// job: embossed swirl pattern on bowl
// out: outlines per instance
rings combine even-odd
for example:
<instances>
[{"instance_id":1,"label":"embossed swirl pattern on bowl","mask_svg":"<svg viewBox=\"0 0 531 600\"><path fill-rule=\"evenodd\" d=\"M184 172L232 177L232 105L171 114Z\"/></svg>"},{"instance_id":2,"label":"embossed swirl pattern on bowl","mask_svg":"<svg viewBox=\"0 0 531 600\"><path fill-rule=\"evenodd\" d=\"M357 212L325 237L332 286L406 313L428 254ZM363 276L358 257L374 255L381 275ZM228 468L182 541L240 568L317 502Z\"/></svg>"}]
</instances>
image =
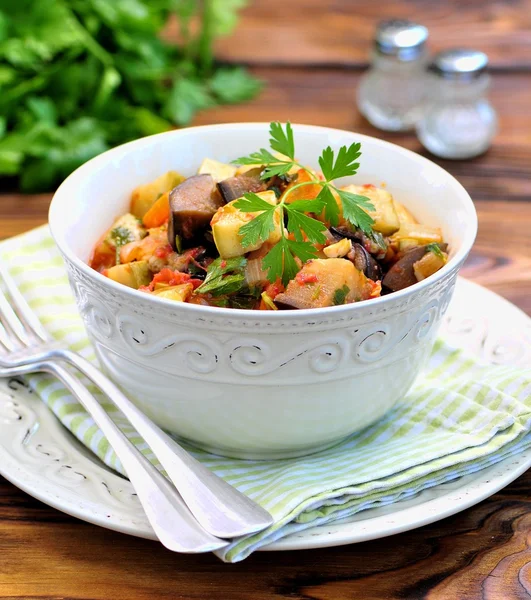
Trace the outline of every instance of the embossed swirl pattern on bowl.
<instances>
[{"instance_id":1,"label":"embossed swirl pattern on bowl","mask_svg":"<svg viewBox=\"0 0 531 600\"><path fill-rule=\"evenodd\" d=\"M83 273L70 264L69 271L79 308L87 329L98 343L135 362L150 361L151 367L162 372L171 369L173 374L210 381L239 383L239 376L251 377L258 382L267 382L270 375L275 374L275 384L284 381L293 383L295 377L306 382L319 381L365 370L376 362L383 366L403 357L438 327L451 299L457 273L456 267L434 286L427 288L412 298L391 308L381 306L347 317L341 315L334 319L280 323L276 320L255 322L251 315L248 321L235 322L224 310L217 319L211 318L207 324L201 315L190 319L176 318L171 309L154 312L148 302L137 302L134 307L123 302L102 285L97 285ZM287 344L284 338L280 339L276 333L304 329Z\"/></svg>"}]
</instances>

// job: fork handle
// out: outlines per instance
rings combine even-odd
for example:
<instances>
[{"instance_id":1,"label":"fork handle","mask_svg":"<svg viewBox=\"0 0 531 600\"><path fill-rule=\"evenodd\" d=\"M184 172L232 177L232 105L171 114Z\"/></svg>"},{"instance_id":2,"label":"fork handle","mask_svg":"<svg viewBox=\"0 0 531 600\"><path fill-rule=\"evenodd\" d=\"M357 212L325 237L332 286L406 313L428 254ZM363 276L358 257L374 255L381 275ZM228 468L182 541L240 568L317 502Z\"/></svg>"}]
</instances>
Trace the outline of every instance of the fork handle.
<instances>
[{"instance_id":1,"label":"fork handle","mask_svg":"<svg viewBox=\"0 0 531 600\"><path fill-rule=\"evenodd\" d=\"M232 538L261 531L273 523L273 517L263 508L201 464L149 419L120 391L118 387L91 363L79 355L67 349L54 349L52 355L70 363L95 383L123 413L150 447L171 480L175 485L190 510L202 526L214 536Z\"/></svg>"},{"instance_id":2,"label":"fork handle","mask_svg":"<svg viewBox=\"0 0 531 600\"><path fill-rule=\"evenodd\" d=\"M126 437L84 385L64 367L52 361L28 365L27 370L33 372L38 369L53 374L67 387L91 415L106 437L122 463L156 535L163 545L173 551L185 553L195 553L211 551L224 547L229 542L217 538L205 531L194 518L178 493L168 481L140 452Z\"/></svg>"}]
</instances>

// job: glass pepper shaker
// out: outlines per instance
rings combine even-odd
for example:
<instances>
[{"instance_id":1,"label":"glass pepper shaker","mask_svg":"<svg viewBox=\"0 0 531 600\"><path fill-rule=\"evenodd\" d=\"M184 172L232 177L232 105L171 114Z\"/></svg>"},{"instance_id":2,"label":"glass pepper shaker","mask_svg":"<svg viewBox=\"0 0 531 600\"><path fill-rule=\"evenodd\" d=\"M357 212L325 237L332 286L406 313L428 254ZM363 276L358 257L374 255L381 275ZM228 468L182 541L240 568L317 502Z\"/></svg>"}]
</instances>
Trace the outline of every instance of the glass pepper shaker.
<instances>
[{"instance_id":1,"label":"glass pepper shaker","mask_svg":"<svg viewBox=\"0 0 531 600\"><path fill-rule=\"evenodd\" d=\"M473 158L487 150L497 129L497 117L494 109L486 98L486 93L489 86L489 77L487 73L488 57L482 52L464 49L453 49L437 54L428 67L430 96L422 117L417 126L417 135L424 147L434 154L442 158L459 159Z\"/></svg>"},{"instance_id":2,"label":"glass pepper shaker","mask_svg":"<svg viewBox=\"0 0 531 600\"><path fill-rule=\"evenodd\" d=\"M373 59L371 69L362 77L358 90L358 106L360 111L373 126L388 131L404 131L413 129L420 115L426 91L423 82L425 78L426 46L429 31L423 26L407 20L392 19L381 22L377 29L374 42Z\"/></svg>"}]
</instances>

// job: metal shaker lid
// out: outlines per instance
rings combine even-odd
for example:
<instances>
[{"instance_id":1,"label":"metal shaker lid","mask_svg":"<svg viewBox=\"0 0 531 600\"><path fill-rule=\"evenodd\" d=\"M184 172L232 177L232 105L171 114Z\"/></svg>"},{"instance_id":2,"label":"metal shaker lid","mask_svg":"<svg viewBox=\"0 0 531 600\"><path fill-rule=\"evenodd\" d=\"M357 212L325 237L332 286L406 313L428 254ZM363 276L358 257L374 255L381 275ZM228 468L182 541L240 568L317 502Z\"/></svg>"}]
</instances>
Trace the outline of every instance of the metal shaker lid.
<instances>
[{"instance_id":1,"label":"metal shaker lid","mask_svg":"<svg viewBox=\"0 0 531 600\"><path fill-rule=\"evenodd\" d=\"M377 28L375 39L375 46L377 51L382 54L395 57L401 60L407 61L416 59L422 54L428 37L428 28L408 20L398 19L391 19L380 22Z\"/></svg>"},{"instance_id":2,"label":"metal shaker lid","mask_svg":"<svg viewBox=\"0 0 531 600\"><path fill-rule=\"evenodd\" d=\"M468 49L451 49L439 53L434 56L429 66L430 71L444 78L463 81L478 78L485 72L488 65L488 58L486 54L479 51Z\"/></svg>"}]
</instances>

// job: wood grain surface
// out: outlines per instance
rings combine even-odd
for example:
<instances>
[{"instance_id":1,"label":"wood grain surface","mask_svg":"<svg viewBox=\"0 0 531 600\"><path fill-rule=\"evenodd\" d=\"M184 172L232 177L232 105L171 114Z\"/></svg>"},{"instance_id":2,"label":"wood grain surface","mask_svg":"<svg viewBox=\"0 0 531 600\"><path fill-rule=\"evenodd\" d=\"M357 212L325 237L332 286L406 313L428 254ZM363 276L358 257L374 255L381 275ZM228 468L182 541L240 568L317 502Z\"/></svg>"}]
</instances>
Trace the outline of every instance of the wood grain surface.
<instances>
[{"instance_id":1,"label":"wood grain surface","mask_svg":"<svg viewBox=\"0 0 531 600\"><path fill-rule=\"evenodd\" d=\"M273 598L308 600L454 600L518 600L531 597L531 474L526 473L510 486L475 507L430 526L382 540L329 549L279 553L258 553L237 565L224 565L212 556L186 556L169 553L153 542L132 538L77 521L38 502L0 478L0 599L82 600L178 598L188 600L263 600ZM492 148L485 155L470 161L442 161L432 158L462 181L476 203L480 225L477 241L463 274L511 300L531 316L531 19L531 0L496 1L456 0L441 2L394 0L385 4L360 0L256 0L245 12L236 35L219 43L218 54L224 60L248 63L267 86L260 97L246 105L226 107L199 115L196 123L285 120L343 128L381 137L427 155L412 134L389 135L374 129L358 114L354 99L361 70L366 64L373 27L379 19L391 16L411 17L429 26L431 47L472 45L488 52L494 67L491 97L500 117L499 133ZM46 222L50 195L28 196L7 193L0 197L0 240Z\"/></svg>"}]
</instances>

